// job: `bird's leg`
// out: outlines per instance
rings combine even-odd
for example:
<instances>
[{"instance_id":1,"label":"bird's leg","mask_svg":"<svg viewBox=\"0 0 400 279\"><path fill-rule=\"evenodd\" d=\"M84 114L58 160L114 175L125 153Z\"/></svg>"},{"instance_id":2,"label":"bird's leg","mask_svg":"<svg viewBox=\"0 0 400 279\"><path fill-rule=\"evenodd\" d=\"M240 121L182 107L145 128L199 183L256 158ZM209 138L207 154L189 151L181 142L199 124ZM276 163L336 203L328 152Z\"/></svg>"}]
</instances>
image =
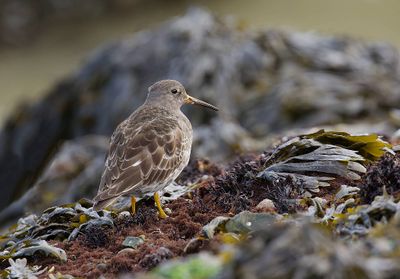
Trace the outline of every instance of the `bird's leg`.
<instances>
[{"instance_id":1,"label":"bird's leg","mask_svg":"<svg viewBox=\"0 0 400 279\"><path fill-rule=\"evenodd\" d=\"M160 197L157 191L155 194L154 192L154 199L159 213L159 217L163 219L167 217L168 217L162 208L160 200Z\"/></svg>"},{"instance_id":2,"label":"bird's leg","mask_svg":"<svg viewBox=\"0 0 400 279\"><path fill-rule=\"evenodd\" d=\"M136 198L133 196L131 196L131 209L133 216L136 212Z\"/></svg>"}]
</instances>

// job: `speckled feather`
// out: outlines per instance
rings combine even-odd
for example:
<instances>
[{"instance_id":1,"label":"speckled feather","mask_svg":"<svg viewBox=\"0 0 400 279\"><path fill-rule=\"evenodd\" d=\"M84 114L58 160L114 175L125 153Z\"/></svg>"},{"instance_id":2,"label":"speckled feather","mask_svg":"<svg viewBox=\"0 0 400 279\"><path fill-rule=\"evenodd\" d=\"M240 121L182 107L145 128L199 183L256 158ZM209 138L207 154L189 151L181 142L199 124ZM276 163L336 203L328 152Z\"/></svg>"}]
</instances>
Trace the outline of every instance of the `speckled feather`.
<instances>
[{"instance_id":1,"label":"speckled feather","mask_svg":"<svg viewBox=\"0 0 400 279\"><path fill-rule=\"evenodd\" d=\"M180 110L171 110L160 107L149 107L144 105L133 113L130 117L120 124L112 135L110 147L100 184L98 194L94 199L96 210L106 206L122 195L132 195L138 197L159 191L174 180L189 162L192 139L192 128L190 122Z\"/></svg>"}]
</instances>

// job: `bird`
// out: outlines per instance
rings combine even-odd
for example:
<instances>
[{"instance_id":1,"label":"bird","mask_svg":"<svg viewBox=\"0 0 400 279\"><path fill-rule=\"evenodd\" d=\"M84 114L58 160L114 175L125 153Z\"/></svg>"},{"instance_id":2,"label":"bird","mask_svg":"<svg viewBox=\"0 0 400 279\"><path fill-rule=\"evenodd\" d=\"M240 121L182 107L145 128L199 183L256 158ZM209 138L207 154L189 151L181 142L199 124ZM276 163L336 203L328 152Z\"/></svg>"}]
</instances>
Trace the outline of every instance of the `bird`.
<instances>
[{"instance_id":1,"label":"bird","mask_svg":"<svg viewBox=\"0 0 400 279\"><path fill-rule=\"evenodd\" d=\"M112 135L103 173L100 182L97 195L93 199L93 209L97 211L108 207L121 196L131 196L131 213L136 213L136 198L153 194L158 213L160 218L167 218L166 214L162 208L158 192L173 182L187 165L190 158L193 135L192 125L180 108L185 104L199 105L217 111L217 107L189 95L182 84L175 80L161 80L149 86L146 101L126 119L118 125Z\"/></svg>"}]
</instances>

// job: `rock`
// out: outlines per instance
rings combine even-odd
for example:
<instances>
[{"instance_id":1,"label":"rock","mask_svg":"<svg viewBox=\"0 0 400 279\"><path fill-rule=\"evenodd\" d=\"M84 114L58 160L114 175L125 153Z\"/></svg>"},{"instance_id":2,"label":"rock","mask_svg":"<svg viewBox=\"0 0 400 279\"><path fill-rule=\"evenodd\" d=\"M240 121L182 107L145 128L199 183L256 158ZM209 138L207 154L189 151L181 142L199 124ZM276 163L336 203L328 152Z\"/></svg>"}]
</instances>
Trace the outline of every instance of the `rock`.
<instances>
[{"instance_id":1,"label":"rock","mask_svg":"<svg viewBox=\"0 0 400 279\"><path fill-rule=\"evenodd\" d=\"M222 173L218 171L210 182L194 189L189 196L170 201L169 206L174 211L171 217L161 221L156 215L153 201L145 202L134 218L143 220L132 222L119 222L117 214L108 210L94 211L87 201L47 209L40 216L33 215L20 219L8 232L1 236L0 256L4 258L16 256L29 256L29 262L42 266L46 270L51 265L54 271L68 272L76 277L99 278L100 273L106 278L118 276L123 272L130 272L129 276L137 278L139 272L171 278L307 278L353 278L355 270L361 277L382 278L395 278L399 271L398 261L400 248L400 203L398 197L389 195L385 188L389 188L394 195L398 195L398 155L385 154L378 162L371 161L368 173L359 181L348 185L371 185L371 190L382 189L384 194L376 196L376 191L368 192L368 198L374 198L371 204L363 203L357 191L356 196L334 195L338 193L352 193L354 189L345 186L340 192L338 188L343 180L318 192L312 197L301 198L276 192L276 185L269 181L262 181L255 175L274 157L273 151L239 157L235 163L225 165ZM42 257L33 254L40 242L43 251L61 251L53 249L61 247L69 260L61 263ZM280 213L257 213L256 205L266 198L273 200ZM298 204L295 208L283 210L282 206L288 198ZM121 250L121 237L128 234L135 236L127 238L128 248ZM285 190L291 191L293 180L280 185ZM141 235L146 235L146 243L136 247ZM103 272L96 266L106 263L108 268ZM298 160L305 158L301 153L297 153ZM236 208L241 213L231 216ZM361 145L365 153L368 149L367 145ZM123 219L129 212L119 214ZM42 245L45 240L53 246ZM340 142L345 146L344 135ZM199 175L191 169L191 175ZM279 164L280 160L274 160L275 164ZM388 168L389 172L380 173Z\"/></svg>"},{"instance_id":2,"label":"rock","mask_svg":"<svg viewBox=\"0 0 400 279\"><path fill-rule=\"evenodd\" d=\"M400 143L400 129L399 129L392 135L391 140L393 142Z\"/></svg>"},{"instance_id":3,"label":"rock","mask_svg":"<svg viewBox=\"0 0 400 279\"><path fill-rule=\"evenodd\" d=\"M272 224L277 220L277 216L267 213L256 213L248 211L242 211L231 218L226 222L225 226L225 230L228 232L238 234L245 234L257 231L261 228L267 224Z\"/></svg>"},{"instance_id":4,"label":"rock","mask_svg":"<svg viewBox=\"0 0 400 279\"><path fill-rule=\"evenodd\" d=\"M131 218L132 216L130 212L128 211L123 211L119 213L117 217L117 220L122 221L128 218Z\"/></svg>"},{"instance_id":5,"label":"rock","mask_svg":"<svg viewBox=\"0 0 400 279\"><path fill-rule=\"evenodd\" d=\"M257 209L264 212L275 212L276 210L276 208L272 200L268 199L264 199L256 206L256 210Z\"/></svg>"},{"instance_id":6,"label":"rock","mask_svg":"<svg viewBox=\"0 0 400 279\"><path fill-rule=\"evenodd\" d=\"M122 245L126 247L135 248L144 243L145 241L145 237L143 236L135 237L129 236L127 237L126 237L122 244Z\"/></svg>"},{"instance_id":7,"label":"rock","mask_svg":"<svg viewBox=\"0 0 400 279\"><path fill-rule=\"evenodd\" d=\"M131 248L125 248L121 250L116 254L119 255L126 254L130 254L135 252L135 249Z\"/></svg>"},{"instance_id":8,"label":"rock","mask_svg":"<svg viewBox=\"0 0 400 279\"><path fill-rule=\"evenodd\" d=\"M103 263L99 263L101 264L97 264L97 266L96 266L98 270L103 271L101 272L105 272L107 269L107 264Z\"/></svg>"},{"instance_id":9,"label":"rock","mask_svg":"<svg viewBox=\"0 0 400 279\"><path fill-rule=\"evenodd\" d=\"M104 160L108 147L108 138L101 136L87 136L71 141L66 141L59 149L41 176L31 189L20 198L0 212L0 223L4 224L8 221L21 216L27 213L38 213L47 208L57 205L74 202L82 198L90 198L96 193L100 176L104 167Z\"/></svg>"},{"instance_id":10,"label":"rock","mask_svg":"<svg viewBox=\"0 0 400 279\"><path fill-rule=\"evenodd\" d=\"M221 269L223 264L221 258L210 253L206 252L201 252L201 253L187 257L183 258L173 259L161 265L157 268L152 271L147 273L146 276L136 276L136 273L134 278L141 279L180 278L218 278L218 274Z\"/></svg>"},{"instance_id":11,"label":"rock","mask_svg":"<svg viewBox=\"0 0 400 279\"><path fill-rule=\"evenodd\" d=\"M223 270L218 277L222 279L229 278L242 278L246 279L257 278L353 278L352 273L355 269L359 277L366 278L389 278L398 272L398 266L392 261L382 261L378 264L371 266L374 257L373 252L369 255L366 246L356 245L342 241L335 241L332 235L328 233L325 227L306 222L298 224L275 224L267 226L262 230L254 234L250 240L242 245L232 261Z\"/></svg>"},{"instance_id":12,"label":"rock","mask_svg":"<svg viewBox=\"0 0 400 279\"><path fill-rule=\"evenodd\" d=\"M140 266L145 267L148 269L149 269L157 265L163 261L172 257L174 255L173 254L169 249L164 247L159 247L156 252L151 254L147 255L139 262Z\"/></svg>"},{"instance_id":13,"label":"rock","mask_svg":"<svg viewBox=\"0 0 400 279\"><path fill-rule=\"evenodd\" d=\"M95 18L101 15L106 14L117 9L126 9L133 6L137 1L128 4L129 1L95 0L88 0L83 3L77 0L67 1L54 1L50 0L38 1L31 1L8 0L1 2L0 9L0 43L4 43L14 45L23 46L30 42L51 22L52 25L59 22L73 21L79 18Z\"/></svg>"},{"instance_id":14,"label":"rock","mask_svg":"<svg viewBox=\"0 0 400 279\"><path fill-rule=\"evenodd\" d=\"M202 228L201 233L202 237L203 237L206 239L212 239L217 232L221 230L221 228L223 228L230 218L229 217L221 216L217 216L206 225Z\"/></svg>"},{"instance_id":15,"label":"rock","mask_svg":"<svg viewBox=\"0 0 400 279\"><path fill-rule=\"evenodd\" d=\"M187 254L189 254L198 253L205 244L206 242L207 244L208 240L198 237L191 239L187 244L184 249L184 253Z\"/></svg>"}]
</instances>

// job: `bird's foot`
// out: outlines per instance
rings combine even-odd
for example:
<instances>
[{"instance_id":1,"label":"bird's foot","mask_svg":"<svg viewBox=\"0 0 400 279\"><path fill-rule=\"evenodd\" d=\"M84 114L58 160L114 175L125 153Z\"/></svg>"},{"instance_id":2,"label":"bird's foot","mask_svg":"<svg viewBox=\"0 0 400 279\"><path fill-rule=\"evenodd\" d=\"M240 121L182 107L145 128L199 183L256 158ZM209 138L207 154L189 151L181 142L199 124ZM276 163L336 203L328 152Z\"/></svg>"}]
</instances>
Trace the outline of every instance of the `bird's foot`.
<instances>
[{"instance_id":1,"label":"bird's foot","mask_svg":"<svg viewBox=\"0 0 400 279\"><path fill-rule=\"evenodd\" d=\"M168 217L168 216L164 211L162 208L160 200L160 197L157 191L154 195L154 199L158 210L159 216L162 219L164 219Z\"/></svg>"},{"instance_id":2,"label":"bird's foot","mask_svg":"<svg viewBox=\"0 0 400 279\"><path fill-rule=\"evenodd\" d=\"M136 199L133 195L131 198L131 212L133 216L136 212Z\"/></svg>"}]
</instances>

